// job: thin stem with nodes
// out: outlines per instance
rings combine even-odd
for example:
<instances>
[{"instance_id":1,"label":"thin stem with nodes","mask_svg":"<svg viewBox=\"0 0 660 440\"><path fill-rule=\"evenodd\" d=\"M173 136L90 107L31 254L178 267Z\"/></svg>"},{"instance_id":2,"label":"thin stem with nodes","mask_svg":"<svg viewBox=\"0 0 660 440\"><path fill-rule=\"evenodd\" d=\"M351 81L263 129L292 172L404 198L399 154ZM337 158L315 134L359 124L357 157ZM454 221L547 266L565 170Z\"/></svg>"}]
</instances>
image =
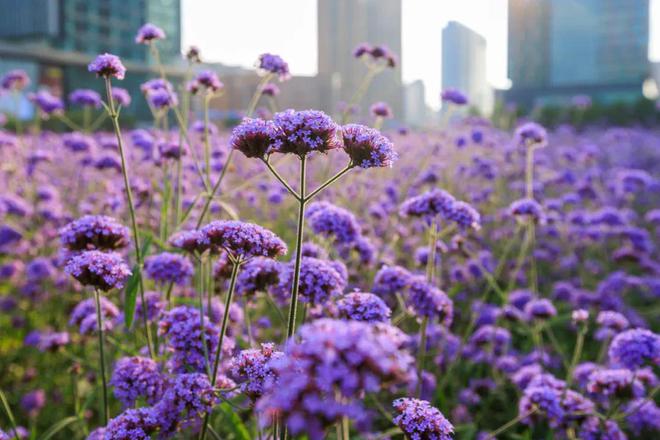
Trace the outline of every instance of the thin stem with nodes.
<instances>
[{"instance_id":1,"label":"thin stem with nodes","mask_svg":"<svg viewBox=\"0 0 660 440\"><path fill-rule=\"evenodd\" d=\"M302 156L300 160L300 191L298 201L298 213L296 239L296 251L294 267L293 280L291 290L291 298L288 316L286 339L291 338L295 332L299 289L299 284L302 256L302 243L304 236L304 220L306 200L306 156Z\"/></svg>"},{"instance_id":2,"label":"thin stem with nodes","mask_svg":"<svg viewBox=\"0 0 660 440\"><path fill-rule=\"evenodd\" d=\"M102 386L102 414L103 426L107 425L109 416L108 394L107 387L107 380L105 366L104 332L103 325L103 315L100 300L100 295L98 289L94 287L94 294L97 318L97 326L99 349L99 356L100 358L99 363Z\"/></svg>"},{"instance_id":3,"label":"thin stem with nodes","mask_svg":"<svg viewBox=\"0 0 660 440\"><path fill-rule=\"evenodd\" d=\"M490 433L483 440L492 440L497 438L497 435L501 434L529 416L532 415L538 411L538 407L534 406L531 410L524 414L520 414L515 418L506 423Z\"/></svg>"},{"instance_id":4,"label":"thin stem with nodes","mask_svg":"<svg viewBox=\"0 0 660 440\"><path fill-rule=\"evenodd\" d=\"M225 301L225 309L224 309L220 332L218 339L218 345L216 348L216 352L210 380L212 387L215 386L222 349L225 336L228 325L229 313L235 289L238 272L243 261L241 256L229 256L230 260L232 263L232 270L229 289ZM205 415L204 420L200 433L199 440L205 440L210 414L208 411ZM204 334L204 328L200 329Z\"/></svg>"},{"instance_id":5,"label":"thin stem with nodes","mask_svg":"<svg viewBox=\"0 0 660 440\"><path fill-rule=\"evenodd\" d=\"M114 101L112 96L111 81L109 77L105 77L105 85L108 104L106 108L112 121L113 126L117 140L120 156L127 203L129 211L138 270L138 285L141 301L143 305L142 310L143 325L147 341L147 345L151 359L154 358L153 344L148 319L148 314L144 292L145 292L142 273L143 259L141 248L139 229L138 227L130 182L128 175L128 170L126 156L124 149L120 126L119 125L119 114L115 107Z\"/></svg>"}]
</instances>

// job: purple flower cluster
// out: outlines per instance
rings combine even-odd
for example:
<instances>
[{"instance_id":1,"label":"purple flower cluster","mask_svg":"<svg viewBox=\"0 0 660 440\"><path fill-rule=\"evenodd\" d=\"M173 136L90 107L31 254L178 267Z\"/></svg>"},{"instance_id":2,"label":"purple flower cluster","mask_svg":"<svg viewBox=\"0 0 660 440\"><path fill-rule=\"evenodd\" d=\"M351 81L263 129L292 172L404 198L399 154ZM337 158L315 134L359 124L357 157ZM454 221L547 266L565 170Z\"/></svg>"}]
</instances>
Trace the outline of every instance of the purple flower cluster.
<instances>
[{"instance_id":1,"label":"purple flower cluster","mask_svg":"<svg viewBox=\"0 0 660 440\"><path fill-rule=\"evenodd\" d=\"M195 423L202 417L204 413L210 412L219 400L207 376L199 373L190 373L176 375L161 400L150 410L156 419L160 430L160 435L166 438L170 437L180 429Z\"/></svg>"},{"instance_id":2,"label":"purple flower cluster","mask_svg":"<svg viewBox=\"0 0 660 440\"><path fill-rule=\"evenodd\" d=\"M274 114L273 121L277 128L277 134L271 146L273 152L288 154L295 154L302 157L314 152L325 153L331 150L341 148L340 128L331 118L321 111L314 110L296 111L291 109Z\"/></svg>"},{"instance_id":3,"label":"purple flower cluster","mask_svg":"<svg viewBox=\"0 0 660 440\"><path fill-rule=\"evenodd\" d=\"M660 336L646 329L631 329L618 334L611 342L608 353L610 363L619 366L634 370L643 366L647 363L654 365L660 365Z\"/></svg>"},{"instance_id":4,"label":"purple flower cluster","mask_svg":"<svg viewBox=\"0 0 660 440\"><path fill-rule=\"evenodd\" d=\"M0 80L0 86L3 90L14 91L19 91L25 89L31 82L29 77L24 70L17 69L7 72Z\"/></svg>"},{"instance_id":5,"label":"purple flower cluster","mask_svg":"<svg viewBox=\"0 0 660 440\"><path fill-rule=\"evenodd\" d=\"M299 286L299 300L314 305L325 304L333 298L341 295L346 285L344 277L331 262L311 257L303 257L301 262ZM274 289L274 293L280 298L285 298L289 295L293 281L294 271L294 262L282 266L279 278L279 283Z\"/></svg>"},{"instance_id":6,"label":"purple flower cluster","mask_svg":"<svg viewBox=\"0 0 660 440\"><path fill-rule=\"evenodd\" d=\"M208 70L203 71L199 72L193 81L196 81L197 84L202 87L213 93L220 91L224 86L218 77L216 73Z\"/></svg>"},{"instance_id":7,"label":"purple flower cluster","mask_svg":"<svg viewBox=\"0 0 660 440\"><path fill-rule=\"evenodd\" d=\"M95 302L93 298L89 298L78 303L71 313L69 321L69 325L74 326L79 326L80 333L84 335L93 333L97 331L97 314ZM115 321L119 315L119 309L110 301L104 297L100 297L101 314L103 318L103 331L111 331L115 326Z\"/></svg>"},{"instance_id":8,"label":"purple flower cluster","mask_svg":"<svg viewBox=\"0 0 660 440\"><path fill-rule=\"evenodd\" d=\"M516 145L527 147L544 147L547 143L547 131L540 125L534 122L530 122L522 125L517 128L514 135Z\"/></svg>"},{"instance_id":9,"label":"purple flower cluster","mask_svg":"<svg viewBox=\"0 0 660 440\"><path fill-rule=\"evenodd\" d=\"M264 53L259 56L257 64L257 67L261 72L273 74L277 75L280 81L285 81L291 78L288 64L278 55L268 53Z\"/></svg>"},{"instance_id":10,"label":"purple flower cluster","mask_svg":"<svg viewBox=\"0 0 660 440\"><path fill-rule=\"evenodd\" d=\"M121 358L116 362L112 376L109 382L110 386L114 387L114 396L126 407L133 407L138 398L144 397L148 404L153 405L160 399L163 394L166 383L166 380L159 370L158 364L152 359L137 356Z\"/></svg>"},{"instance_id":11,"label":"purple flower cluster","mask_svg":"<svg viewBox=\"0 0 660 440\"><path fill-rule=\"evenodd\" d=\"M343 147L354 165L362 168L385 167L391 167L398 157L391 141L377 130L358 124L349 124L342 127Z\"/></svg>"},{"instance_id":12,"label":"purple flower cluster","mask_svg":"<svg viewBox=\"0 0 660 440\"><path fill-rule=\"evenodd\" d=\"M231 373L234 379L240 384L242 392L254 401L261 397L264 391L264 384L275 381L274 373L271 367L271 361L276 361L284 355L283 353L274 349L274 344L270 343L261 344L261 349L253 349L243 350L234 357L231 362Z\"/></svg>"},{"instance_id":13,"label":"purple flower cluster","mask_svg":"<svg viewBox=\"0 0 660 440\"><path fill-rule=\"evenodd\" d=\"M159 254L150 256L145 259L144 266L144 270L147 277L159 283L175 283L181 285L187 284L193 275L194 269L192 262L186 257L182 255L168 252L163 252Z\"/></svg>"},{"instance_id":14,"label":"purple flower cluster","mask_svg":"<svg viewBox=\"0 0 660 440\"><path fill-rule=\"evenodd\" d=\"M441 99L443 102L447 102L458 106L462 106L468 104L468 99L466 95L457 89L453 89L449 88L442 91L441 95Z\"/></svg>"},{"instance_id":15,"label":"purple flower cluster","mask_svg":"<svg viewBox=\"0 0 660 440\"><path fill-rule=\"evenodd\" d=\"M107 253L95 250L89 250L73 256L67 263L65 267L65 272L77 279L82 285L89 285L104 291L108 291L112 289L122 289L126 280L131 274L130 269L123 260L121 256L115 253Z\"/></svg>"},{"instance_id":16,"label":"purple flower cluster","mask_svg":"<svg viewBox=\"0 0 660 440\"><path fill-rule=\"evenodd\" d=\"M72 92L69 96L69 101L73 104L83 106L100 108L102 102L101 97L96 91L88 89L77 89Z\"/></svg>"},{"instance_id":17,"label":"purple flower cluster","mask_svg":"<svg viewBox=\"0 0 660 440\"><path fill-rule=\"evenodd\" d=\"M445 440L452 440L454 432L454 427L437 408L433 407L428 401L411 398L401 398L396 400L392 404L396 412L393 423L399 426L406 436L412 439Z\"/></svg>"},{"instance_id":18,"label":"purple flower cluster","mask_svg":"<svg viewBox=\"0 0 660 440\"><path fill-rule=\"evenodd\" d=\"M391 107L385 102L377 102L372 104L370 108L370 112L373 116L383 118L392 118L393 115Z\"/></svg>"},{"instance_id":19,"label":"purple flower cluster","mask_svg":"<svg viewBox=\"0 0 660 440\"><path fill-rule=\"evenodd\" d=\"M392 300L392 297L401 292L410 285L413 278L413 274L401 266L384 266L376 273L371 291L375 294L386 300L390 304Z\"/></svg>"},{"instance_id":20,"label":"purple flower cluster","mask_svg":"<svg viewBox=\"0 0 660 440\"><path fill-rule=\"evenodd\" d=\"M236 294L243 295L249 297L253 296L258 292L266 292L269 287L277 285L279 281L281 267L281 263L265 257L256 257L243 264L236 281Z\"/></svg>"},{"instance_id":21,"label":"purple flower cluster","mask_svg":"<svg viewBox=\"0 0 660 440\"><path fill-rule=\"evenodd\" d=\"M449 327L453 319L453 303L445 293L431 284L427 283L424 277L413 277L408 287L407 300L408 305L418 317L437 318L446 326Z\"/></svg>"},{"instance_id":22,"label":"purple flower cluster","mask_svg":"<svg viewBox=\"0 0 660 440\"><path fill-rule=\"evenodd\" d=\"M43 115L50 115L60 113L64 110L64 104L60 98L53 95L49 92L45 90L41 90L36 93L31 95L30 96L30 100L36 105Z\"/></svg>"},{"instance_id":23,"label":"purple flower cluster","mask_svg":"<svg viewBox=\"0 0 660 440\"><path fill-rule=\"evenodd\" d=\"M135 42L139 44L148 44L154 41L164 39L166 37L165 33L162 29L155 25L150 23L146 23L139 29L135 38Z\"/></svg>"},{"instance_id":24,"label":"purple flower cluster","mask_svg":"<svg viewBox=\"0 0 660 440\"><path fill-rule=\"evenodd\" d=\"M167 348L171 352L170 369L175 372L196 371L201 372L206 371L207 359L212 359L212 355L216 351L219 330L211 323L207 317L201 317L197 309L187 306L179 306L163 314L159 322L159 334L167 339ZM223 350L230 352L233 347L233 342L226 339L223 343Z\"/></svg>"},{"instance_id":25,"label":"purple flower cluster","mask_svg":"<svg viewBox=\"0 0 660 440\"><path fill-rule=\"evenodd\" d=\"M89 72L96 73L97 76L107 78L113 77L123 81L125 76L126 70L118 56L107 53L96 56L96 59L91 62L88 67Z\"/></svg>"},{"instance_id":26,"label":"purple flower cluster","mask_svg":"<svg viewBox=\"0 0 660 440\"><path fill-rule=\"evenodd\" d=\"M247 258L259 256L274 258L287 252L286 244L272 232L258 225L244 222L219 220L210 223L200 229L201 236L199 240L199 244L208 247L213 246L224 249L235 258Z\"/></svg>"},{"instance_id":27,"label":"purple flower cluster","mask_svg":"<svg viewBox=\"0 0 660 440\"><path fill-rule=\"evenodd\" d=\"M126 247L130 241L129 233L129 229L121 224L115 219L111 217L98 215L86 215L68 224L59 230L60 240L63 246L72 251L97 250L108 251L120 249Z\"/></svg>"},{"instance_id":28,"label":"purple flower cluster","mask_svg":"<svg viewBox=\"0 0 660 440\"><path fill-rule=\"evenodd\" d=\"M532 199L522 199L514 201L510 206L509 213L517 219L525 220L529 219L535 223L541 224L545 224L546 220L546 216L542 207L539 203Z\"/></svg>"},{"instance_id":29,"label":"purple flower cluster","mask_svg":"<svg viewBox=\"0 0 660 440\"><path fill-rule=\"evenodd\" d=\"M307 220L312 230L316 234L323 235L334 238L335 242L340 243L349 243L355 241L357 237L361 234L361 229L359 224L352 212L327 202L314 202L309 205L306 211Z\"/></svg>"},{"instance_id":30,"label":"purple flower cluster","mask_svg":"<svg viewBox=\"0 0 660 440\"><path fill-rule=\"evenodd\" d=\"M300 327L297 333L298 337L289 341L284 355L270 364L277 379L267 386L264 394L256 404L264 423L271 423L272 415L279 414L293 435L305 433L313 440L323 439L324 429L345 416L356 421L358 427L365 423L368 415L361 403L364 393L372 393L399 384L407 384L415 380L413 357L401 348L407 337L397 329L385 324L372 324L356 321L342 321L330 319L320 319Z\"/></svg>"},{"instance_id":31,"label":"purple flower cluster","mask_svg":"<svg viewBox=\"0 0 660 440\"><path fill-rule=\"evenodd\" d=\"M352 292L341 297L337 302L338 315L344 319L373 323L378 322L389 322L391 314L391 310L382 299L373 293L359 292Z\"/></svg>"},{"instance_id":32,"label":"purple flower cluster","mask_svg":"<svg viewBox=\"0 0 660 440\"><path fill-rule=\"evenodd\" d=\"M400 207L399 213L403 216L424 218L429 222L436 218L455 223L463 230L471 228L476 230L480 229L480 225L481 221L479 213L470 205L462 201L458 201L449 193L441 189L434 189L420 195L410 198L403 203Z\"/></svg>"},{"instance_id":33,"label":"purple flower cluster","mask_svg":"<svg viewBox=\"0 0 660 440\"><path fill-rule=\"evenodd\" d=\"M241 151L247 158L263 158L271 153L271 147L277 132L275 124L271 121L267 121L260 119L244 118L241 123L234 128L229 142L232 148Z\"/></svg>"},{"instance_id":34,"label":"purple flower cluster","mask_svg":"<svg viewBox=\"0 0 660 440\"><path fill-rule=\"evenodd\" d=\"M398 60L396 56L388 47L380 45L373 46L368 43L361 43L353 50L353 56L357 58L365 58L372 62L378 62L382 60L385 64L384 65L390 68L394 68L398 64Z\"/></svg>"},{"instance_id":35,"label":"purple flower cluster","mask_svg":"<svg viewBox=\"0 0 660 440\"><path fill-rule=\"evenodd\" d=\"M137 409L129 409L109 421L107 427L101 432L95 435L104 440L151 440L152 434L156 433L159 427L159 421L151 408L139 408Z\"/></svg>"}]
</instances>

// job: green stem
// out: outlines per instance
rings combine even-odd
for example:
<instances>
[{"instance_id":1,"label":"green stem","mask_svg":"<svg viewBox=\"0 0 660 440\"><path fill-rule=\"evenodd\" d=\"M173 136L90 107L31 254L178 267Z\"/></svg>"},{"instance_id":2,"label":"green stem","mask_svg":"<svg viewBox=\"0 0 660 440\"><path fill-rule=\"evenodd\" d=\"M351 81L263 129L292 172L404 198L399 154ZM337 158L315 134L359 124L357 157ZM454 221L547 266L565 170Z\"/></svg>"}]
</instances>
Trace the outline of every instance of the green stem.
<instances>
[{"instance_id":1,"label":"green stem","mask_svg":"<svg viewBox=\"0 0 660 440\"><path fill-rule=\"evenodd\" d=\"M274 76L271 72L262 78L262 79L259 83L249 103L246 113L246 117L251 117L258 103L260 97L262 93L263 86L269 82Z\"/></svg>"},{"instance_id":2,"label":"green stem","mask_svg":"<svg viewBox=\"0 0 660 440\"><path fill-rule=\"evenodd\" d=\"M107 380L105 368L104 332L103 327L103 319L99 293L97 288L94 288L94 294L96 307L99 350L100 361L99 362L102 385L102 394L103 398L102 402L103 426L107 425L109 416L109 410L107 388Z\"/></svg>"},{"instance_id":3,"label":"green stem","mask_svg":"<svg viewBox=\"0 0 660 440\"><path fill-rule=\"evenodd\" d=\"M214 197L219 189L228 169L231 160L235 149L231 149L218 179L211 190L208 194L204 205L197 222L196 228L200 227Z\"/></svg>"},{"instance_id":4,"label":"green stem","mask_svg":"<svg viewBox=\"0 0 660 440\"><path fill-rule=\"evenodd\" d=\"M531 415L535 413L538 409L537 407L533 407L531 410L524 414L519 415L515 418L506 423L490 433L484 440L496 439L498 435L504 432L515 425L522 420Z\"/></svg>"},{"instance_id":5,"label":"green stem","mask_svg":"<svg viewBox=\"0 0 660 440\"><path fill-rule=\"evenodd\" d=\"M296 199L300 200L300 196L282 177L270 163L270 155L268 157L262 160L273 175Z\"/></svg>"},{"instance_id":6,"label":"green stem","mask_svg":"<svg viewBox=\"0 0 660 440\"><path fill-rule=\"evenodd\" d=\"M204 152L205 166L207 178L208 181L211 182L211 167L210 163L211 153L211 149L209 135L209 112L210 94L205 94L203 102L204 126L203 138L204 136Z\"/></svg>"},{"instance_id":7,"label":"green stem","mask_svg":"<svg viewBox=\"0 0 660 440\"><path fill-rule=\"evenodd\" d=\"M206 176L202 169L198 159L197 154L190 139L187 128L186 123L178 108L174 107L173 109L175 117L179 126L180 132L183 136L194 162L196 170L207 192L211 190L210 183L207 181Z\"/></svg>"},{"instance_id":8,"label":"green stem","mask_svg":"<svg viewBox=\"0 0 660 440\"><path fill-rule=\"evenodd\" d=\"M147 341L147 345L151 359L154 358L153 346L150 328L148 324L148 312L144 292L144 284L142 274L142 266L143 264L140 239L131 187L128 175L128 171L126 157L124 150L122 137L118 119L119 116L115 109L114 101L112 95L110 78L106 76L105 80L106 92L108 103L108 110L110 115L117 140L122 166L122 172L125 190L130 217L137 263L139 272L139 289L141 301L143 305L142 310L143 325Z\"/></svg>"},{"instance_id":9,"label":"green stem","mask_svg":"<svg viewBox=\"0 0 660 440\"><path fill-rule=\"evenodd\" d=\"M232 301L236 283L236 281L240 266L243 263L239 257L231 262L233 263L229 290L227 294L218 342L212 371L211 382L211 387L215 386L219 364L221 357L222 348L227 328L230 308ZM211 413L207 412L204 417L204 421L200 435L200 440L204 440L206 436L208 421Z\"/></svg>"},{"instance_id":10,"label":"green stem","mask_svg":"<svg viewBox=\"0 0 660 440\"><path fill-rule=\"evenodd\" d=\"M319 194L319 193L342 177L354 167L353 163L349 163L349 164L315 190L310 193L310 194L306 196L301 192L301 197L307 202L309 201Z\"/></svg>"},{"instance_id":11,"label":"green stem","mask_svg":"<svg viewBox=\"0 0 660 440\"><path fill-rule=\"evenodd\" d=\"M575 348L569 365L567 370L567 374L565 379L566 385L566 390L570 389L573 381L573 373L575 368L581 357L582 352L586 333L587 329L586 324L578 324L580 327L578 331ZM564 395L567 394L565 390Z\"/></svg>"},{"instance_id":12,"label":"green stem","mask_svg":"<svg viewBox=\"0 0 660 440\"><path fill-rule=\"evenodd\" d=\"M298 218L296 240L296 251L292 286L291 289L291 296L286 335L287 340L292 337L295 332L297 307L298 303L299 283L302 258L302 244L304 236L304 219L306 200L306 156L302 156L300 162L300 196L298 200Z\"/></svg>"},{"instance_id":13,"label":"green stem","mask_svg":"<svg viewBox=\"0 0 660 440\"><path fill-rule=\"evenodd\" d=\"M381 68L370 67L369 70L363 79L360 85L346 105L346 107L342 113L341 122L342 126L348 122L348 119L352 106L360 102L367 90L374 77L383 69Z\"/></svg>"},{"instance_id":14,"label":"green stem","mask_svg":"<svg viewBox=\"0 0 660 440\"><path fill-rule=\"evenodd\" d=\"M85 105L83 108L83 130L86 134L90 132L90 130L91 108L89 106Z\"/></svg>"},{"instance_id":15,"label":"green stem","mask_svg":"<svg viewBox=\"0 0 660 440\"><path fill-rule=\"evenodd\" d=\"M167 288L166 292L167 310L170 310L172 305L172 303L171 296L174 284L174 282L170 282Z\"/></svg>"},{"instance_id":16,"label":"green stem","mask_svg":"<svg viewBox=\"0 0 660 440\"><path fill-rule=\"evenodd\" d=\"M415 395L420 398L422 390L422 375L426 353L427 337L428 317L424 316L421 323L420 328L420 345L418 349L417 366L417 381Z\"/></svg>"},{"instance_id":17,"label":"green stem","mask_svg":"<svg viewBox=\"0 0 660 440\"><path fill-rule=\"evenodd\" d=\"M514 269L511 274L511 277L506 291L510 292L516 284L516 279L518 274L521 269L525 259L530 246L531 246L531 231L528 224L527 226L525 234L522 245L519 252Z\"/></svg>"},{"instance_id":18,"label":"green stem","mask_svg":"<svg viewBox=\"0 0 660 440\"><path fill-rule=\"evenodd\" d=\"M533 190L534 168L534 146L528 146L526 152L526 186L526 197L532 200L533 196Z\"/></svg>"},{"instance_id":19,"label":"green stem","mask_svg":"<svg viewBox=\"0 0 660 440\"><path fill-rule=\"evenodd\" d=\"M174 225L178 225L181 217L182 201L182 160L180 159L176 161L176 181L175 206ZM183 150L182 145L182 139L180 134L179 141L180 149Z\"/></svg>"}]
</instances>

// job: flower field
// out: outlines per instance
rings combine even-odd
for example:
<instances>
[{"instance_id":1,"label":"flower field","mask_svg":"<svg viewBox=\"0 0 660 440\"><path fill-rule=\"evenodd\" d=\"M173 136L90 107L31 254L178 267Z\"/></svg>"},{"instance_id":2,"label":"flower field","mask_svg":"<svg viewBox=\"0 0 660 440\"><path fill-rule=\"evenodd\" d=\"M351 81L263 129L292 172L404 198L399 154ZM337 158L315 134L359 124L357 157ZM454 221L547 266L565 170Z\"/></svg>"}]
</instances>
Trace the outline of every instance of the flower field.
<instances>
[{"instance_id":1,"label":"flower field","mask_svg":"<svg viewBox=\"0 0 660 440\"><path fill-rule=\"evenodd\" d=\"M112 130L103 131L88 117L80 124L68 118L62 100L43 90L31 95L39 118L0 130L0 401L0 439L295 439L659 439L660 303L660 132L646 128L589 127L579 130L567 125L550 130L530 121L518 121L511 130L501 129L484 119L463 115L428 130L382 129L392 113L386 103L360 103L372 110L362 120L351 112L363 90L335 116L316 110L265 111L290 75L287 63L277 55L262 54L256 64L262 78L237 127L220 128L208 120L209 100L224 93L221 77L199 67L200 51L192 47L186 56L190 74L183 84L174 84L159 69L142 87L143 96L130 96L120 82L131 74L116 55L102 54L89 62L89 76L98 78L97 90L74 90L69 103L110 121ZM365 44L346 56L367 66L370 79L399 62L387 48ZM124 129L121 109L145 98L154 116L151 126ZM166 37L162 30L150 24L141 27L135 40L158 59L158 41ZM31 80L23 71L2 72L2 93L21 94ZM441 97L449 108L467 104L460 91L446 90ZM57 119L72 128L63 134L40 129L42 120Z\"/></svg>"}]
</instances>

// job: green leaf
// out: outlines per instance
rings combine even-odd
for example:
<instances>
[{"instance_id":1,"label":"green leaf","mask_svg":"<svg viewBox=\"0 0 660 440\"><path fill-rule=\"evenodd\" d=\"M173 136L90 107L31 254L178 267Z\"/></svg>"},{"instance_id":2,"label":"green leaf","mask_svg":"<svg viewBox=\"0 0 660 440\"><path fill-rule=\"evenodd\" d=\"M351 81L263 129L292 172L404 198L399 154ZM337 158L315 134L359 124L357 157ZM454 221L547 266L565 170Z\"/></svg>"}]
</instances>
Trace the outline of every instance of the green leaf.
<instances>
[{"instance_id":1,"label":"green leaf","mask_svg":"<svg viewBox=\"0 0 660 440\"><path fill-rule=\"evenodd\" d=\"M226 402L220 403L220 410L227 422L226 426L232 431L237 439L244 440L251 440L251 437L249 431L234 409Z\"/></svg>"},{"instance_id":2,"label":"green leaf","mask_svg":"<svg viewBox=\"0 0 660 440\"><path fill-rule=\"evenodd\" d=\"M70 416L72 417L65 418L54 424L40 437L40 440L48 440L54 436L63 429L70 425L79 421L78 417Z\"/></svg>"},{"instance_id":3,"label":"green leaf","mask_svg":"<svg viewBox=\"0 0 660 440\"><path fill-rule=\"evenodd\" d=\"M14 434L16 434L16 422L7 399L4 393L0 390L0 401L1 401L8 418L12 427L14 431Z\"/></svg>"},{"instance_id":4,"label":"green leaf","mask_svg":"<svg viewBox=\"0 0 660 440\"><path fill-rule=\"evenodd\" d=\"M152 243L154 240L153 234L149 233L145 237L142 244L142 256L143 260L148 254L149 256L149 251Z\"/></svg>"},{"instance_id":5,"label":"green leaf","mask_svg":"<svg viewBox=\"0 0 660 440\"><path fill-rule=\"evenodd\" d=\"M133 268L133 272L126 285L125 296L124 309L125 325L127 329L131 327L134 318L137 295L141 273L140 275L141 268L136 264Z\"/></svg>"}]
</instances>

